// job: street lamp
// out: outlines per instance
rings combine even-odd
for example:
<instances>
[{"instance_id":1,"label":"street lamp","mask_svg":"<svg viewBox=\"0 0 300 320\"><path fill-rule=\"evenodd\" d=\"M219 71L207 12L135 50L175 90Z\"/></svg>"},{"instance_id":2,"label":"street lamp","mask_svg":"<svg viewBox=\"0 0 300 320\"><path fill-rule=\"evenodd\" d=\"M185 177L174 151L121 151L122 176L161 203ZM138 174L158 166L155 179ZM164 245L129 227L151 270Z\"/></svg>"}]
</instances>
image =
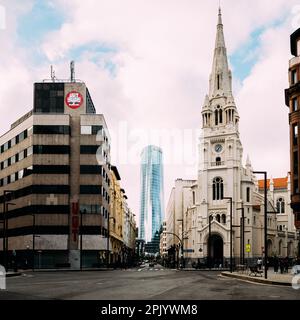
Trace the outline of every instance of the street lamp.
<instances>
[{"instance_id":1,"label":"street lamp","mask_svg":"<svg viewBox=\"0 0 300 320\"><path fill-rule=\"evenodd\" d=\"M182 221L181 222L182 227L181 230L182 228L181 243L181 265L183 268L184 264L184 246L183 248L184 244L183 238L184 226L184 220L183 218L181 219L177 219L178 222Z\"/></svg>"},{"instance_id":2,"label":"street lamp","mask_svg":"<svg viewBox=\"0 0 300 320\"><path fill-rule=\"evenodd\" d=\"M265 279L267 279L267 262L268 256L267 237L267 172L265 171L253 171L254 174L263 174L264 176L264 251L265 269Z\"/></svg>"},{"instance_id":3,"label":"street lamp","mask_svg":"<svg viewBox=\"0 0 300 320\"><path fill-rule=\"evenodd\" d=\"M240 249L241 253L240 260L241 265L244 265L244 232L245 227L244 222L245 217L244 216L244 209L243 204L242 202L242 207L235 210L241 210L240 228Z\"/></svg>"},{"instance_id":4,"label":"street lamp","mask_svg":"<svg viewBox=\"0 0 300 320\"><path fill-rule=\"evenodd\" d=\"M210 270L211 268L211 225L212 217L213 216L209 215L209 220L208 218L209 222L208 221L209 225L209 230L208 245L207 251L208 257L208 266Z\"/></svg>"},{"instance_id":5,"label":"street lamp","mask_svg":"<svg viewBox=\"0 0 300 320\"><path fill-rule=\"evenodd\" d=\"M230 271L232 274L233 270L233 263L232 250L233 246L232 241L232 197L223 197L223 199L227 199L230 200Z\"/></svg>"},{"instance_id":6,"label":"street lamp","mask_svg":"<svg viewBox=\"0 0 300 320\"><path fill-rule=\"evenodd\" d=\"M81 209L80 212L80 270L82 270L82 266L83 262L82 264L83 256L82 252L83 240L82 238L83 234L83 213Z\"/></svg>"}]
</instances>

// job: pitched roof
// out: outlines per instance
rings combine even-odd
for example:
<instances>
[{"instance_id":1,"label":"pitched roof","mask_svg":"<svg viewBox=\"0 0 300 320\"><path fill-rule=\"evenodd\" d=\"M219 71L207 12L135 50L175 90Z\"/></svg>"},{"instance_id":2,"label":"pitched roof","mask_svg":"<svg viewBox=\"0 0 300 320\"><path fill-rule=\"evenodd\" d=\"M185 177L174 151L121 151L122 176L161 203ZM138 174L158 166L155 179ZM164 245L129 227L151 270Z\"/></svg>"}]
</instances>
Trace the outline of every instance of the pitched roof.
<instances>
[{"instance_id":1,"label":"pitched roof","mask_svg":"<svg viewBox=\"0 0 300 320\"><path fill-rule=\"evenodd\" d=\"M274 188L275 189L287 188L288 177L283 177L285 178L273 178ZM258 180L259 189L263 189L264 187L264 180ZM267 187L269 190L270 184L270 179L267 179Z\"/></svg>"}]
</instances>

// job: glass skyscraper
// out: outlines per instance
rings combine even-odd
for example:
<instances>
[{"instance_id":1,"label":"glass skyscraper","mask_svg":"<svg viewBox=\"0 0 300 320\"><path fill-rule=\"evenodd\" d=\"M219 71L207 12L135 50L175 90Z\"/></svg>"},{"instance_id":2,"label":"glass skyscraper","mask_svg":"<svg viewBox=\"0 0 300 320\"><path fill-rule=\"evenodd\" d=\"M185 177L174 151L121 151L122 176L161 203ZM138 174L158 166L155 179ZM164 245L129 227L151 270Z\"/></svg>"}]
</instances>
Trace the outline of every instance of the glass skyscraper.
<instances>
[{"instance_id":1,"label":"glass skyscraper","mask_svg":"<svg viewBox=\"0 0 300 320\"><path fill-rule=\"evenodd\" d=\"M152 247L151 252L159 252L159 240L158 242L158 248L156 244L157 235L159 239L159 233L163 217L163 175L162 152L161 148L151 145L149 145L142 150L141 157L141 187L140 210L140 219L139 238L145 240L146 244L146 249ZM154 246L147 246L147 244L152 242Z\"/></svg>"}]
</instances>

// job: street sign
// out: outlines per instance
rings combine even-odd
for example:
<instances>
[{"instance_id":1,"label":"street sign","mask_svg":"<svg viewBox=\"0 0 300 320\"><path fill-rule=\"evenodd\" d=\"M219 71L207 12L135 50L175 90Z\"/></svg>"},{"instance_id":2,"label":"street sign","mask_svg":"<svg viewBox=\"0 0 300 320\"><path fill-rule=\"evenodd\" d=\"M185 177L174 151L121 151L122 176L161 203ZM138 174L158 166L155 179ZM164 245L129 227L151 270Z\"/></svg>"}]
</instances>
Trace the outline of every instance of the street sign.
<instances>
[{"instance_id":1,"label":"street sign","mask_svg":"<svg viewBox=\"0 0 300 320\"><path fill-rule=\"evenodd\" d=\"M246 252L251 252L251 245L250 244L246 244Z\"/></svg>"}]
</instances>

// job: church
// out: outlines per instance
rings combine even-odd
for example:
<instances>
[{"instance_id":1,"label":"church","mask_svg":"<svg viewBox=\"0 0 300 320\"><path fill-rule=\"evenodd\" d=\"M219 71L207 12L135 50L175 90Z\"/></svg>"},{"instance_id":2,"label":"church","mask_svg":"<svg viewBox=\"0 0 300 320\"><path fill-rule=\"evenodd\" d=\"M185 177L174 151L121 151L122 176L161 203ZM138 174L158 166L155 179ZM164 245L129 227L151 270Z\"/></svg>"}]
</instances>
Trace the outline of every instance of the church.
<instances>
[{"instance_id":1,"label":"church","mask_svg":"<svg viewBox=\"0 0 300 320\"><path fill-rule=\"evenodd\" d=\"M166 212L166 249L177 248L177 259L184 258L186 266L198 261L215 266L225 266L229 264L231 256L234 264L241 264L250 263L264 256L264 184L263 175L255 175L249 157L243 166L243 148L239 133L239 115L232 91L232 75L229 68L224 36L221 9L219 9L216 39L214 51L212 69L209 80L209 92L205 97L202 109L202 132L199 144L199 162L197 180L187 180L177 179L171 192ZM277 256L294 258L297 254L298 237L294 224L294 219L290 204L290 181L289 173L286 177L267 180L267 204L267 250L269 258Z\"/></svg>"}]
</instances>

